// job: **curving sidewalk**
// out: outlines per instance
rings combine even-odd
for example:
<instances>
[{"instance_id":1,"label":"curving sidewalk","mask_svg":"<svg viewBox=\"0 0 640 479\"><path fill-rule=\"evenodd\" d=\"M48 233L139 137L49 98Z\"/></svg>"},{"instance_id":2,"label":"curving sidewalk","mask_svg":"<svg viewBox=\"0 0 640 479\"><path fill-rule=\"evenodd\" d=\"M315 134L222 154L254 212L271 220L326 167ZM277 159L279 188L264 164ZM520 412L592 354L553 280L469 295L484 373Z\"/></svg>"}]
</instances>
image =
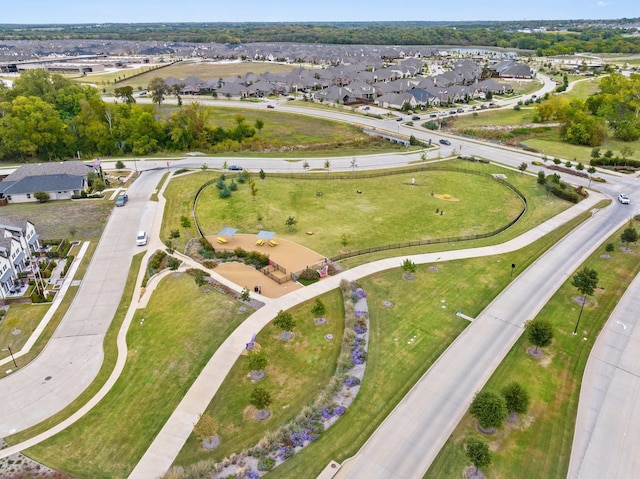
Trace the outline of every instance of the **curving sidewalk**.
<instances>
[{"instance_id":1,"label":"curving sidewalk","mask_svg":"<svg viewBox=\"0 0 640 479\"><path fill-rule=\"evenodd\" d=\"M243 349L248 339L272 320L279 310L287 309L338 287L342 278L351 281L382 271L399 267L403 259L407 257L420 264L493 255L517 250L531 243L585 211L589 211L603 197L595 192L586 200L518 237L499 245L478 248L414 255L384 259L363 265L333 276L277 299L269 300L266 305L248 318L231 334L214 354L185 396L129 476L130 479L148 479L160 476L168 470L190 434L199 416L203 413ZM518 280L514 280L511 287L518 284Z\"/></svg>"}]
</instances>

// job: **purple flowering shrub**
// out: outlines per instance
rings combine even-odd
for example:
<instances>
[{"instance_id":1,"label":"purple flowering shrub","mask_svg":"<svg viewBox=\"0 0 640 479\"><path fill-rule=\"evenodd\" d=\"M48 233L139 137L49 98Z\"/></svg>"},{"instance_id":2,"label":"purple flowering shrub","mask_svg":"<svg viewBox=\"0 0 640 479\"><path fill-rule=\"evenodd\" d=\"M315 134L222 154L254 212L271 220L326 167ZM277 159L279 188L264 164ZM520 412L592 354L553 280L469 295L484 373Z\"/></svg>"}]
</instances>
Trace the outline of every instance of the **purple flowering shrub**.
<instances>
[{"instance_id":1,"label":"purple flowering shrub","mask_svg":"<svg viewBox=\"0 0 640 479\"><path fill-rule=\"evenodd\" d=\"M364 348L365 342L364 338L356 337L353 343L351 352L351 356L353 361L355 365L363 364L366 360L367 356L367 352Z\"/></svg>"},{"instance_id":2,"label":"purple flowering shrub","mask_svg":"<svg viewBox=\"0 0 640 479\"><path fill-rule=\"evenodd\" d=\"M346 411L345 407L341 406L336 406L334 409L334 415L339 417L343 415Z\"/></svg>"},{"instance_id":3,"label":"purple flowering shrub","mask_svg":"<svg viewBox=\"0 0 640 479\"><path fill-rule=\"evenodd\" d=\"M367 325L366 320L360 318L354 328L355 333L358 334L362 334L366 333L367 329Z\"/></svg>"},{"instance_id":4,"label":"purple flowering shrub","mask_svg":"<svg viewBox=\"0 0 640 479\"><path fill-rule=\"evenodd\" d=\"M282 447L278 450L278 455L282 461L284 461L293 456L295 453L294 447L290 445L286 445Z\"/></svg>"},{"instance_id":5,"label":"purple flowering shrub","mask_svg":"<svg viewBox=\"0 0 640 479\"><path fill-rule=\"evenodd\" d=\"M298 447L303 446L305 442L313 442L318 436L312 430L308 429L302 429L304 430L294 432L289 436L289 440L290 440L293 447Z\"/></svg>"},{"instance_id":6,"label":"purple flowering shrub","mask_svg":"<svg viewBox=\"0 0 640 479\"><path fill-rule=\"evenodd\" d=\"M354 376L348 376L344 381L344 385L348 388L359 385L360 383L360 379Z\"/></svg>"},{"instance_id":7,"label":"purple flowering shrub","mask_svg":"<svg viewBox=\"0 0 640 479\"><path fill-rule=\"evenodd\" d=\"M245 474L246 478L249 479L258 479L260 478L260 474L256 471L252 470L248 470Z\"/></svg>"},{"instance_id":8,"label":"purple flowering shrub","mask_svg":"<svg viewBox=\"0 0 640 479\"><path fill-rule=\"evenodd\" d=\"M365 298L367 297L365 292L362 288L358 288L356 291L356 296L357 294L358 298Z\"/></svg>"}]
</instances>

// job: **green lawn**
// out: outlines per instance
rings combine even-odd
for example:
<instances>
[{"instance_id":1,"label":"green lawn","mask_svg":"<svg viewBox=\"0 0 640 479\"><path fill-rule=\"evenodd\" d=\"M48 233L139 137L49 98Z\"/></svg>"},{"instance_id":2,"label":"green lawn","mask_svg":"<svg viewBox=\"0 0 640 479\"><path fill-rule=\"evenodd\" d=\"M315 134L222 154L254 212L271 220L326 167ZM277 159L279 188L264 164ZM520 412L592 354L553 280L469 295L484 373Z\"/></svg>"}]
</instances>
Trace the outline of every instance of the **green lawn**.
<instances>
[{"instance_id":1,"label":"green lawn","mask_svg":"<svg viewBox=\"0 0 640 479\"><path fill-rule=\"evenodd\" d=\"M171 276L162 281L152 298L148 307L136 313L127 337L129 353L125 369L114 387L103 401L77 423L53 438L26 451L30 457L76 476L96 478L126 478L215 350L224 340L249 314L238 312L239 303L215 291L205 294L202 288L198 288L190 275L182 274L177 278Z\"/></svg>"},{"instance_id":2,"label":"green lawn","mask_svg":"<svg viewBox=\"0 0 640 479\"><path fill-rule=\"evenodd\" d=\"M257 234L259 223L265 230L274 231L281 237L304 245L326 256L338 254L343 247L340 240L345 233L349 239L347 247L351 250L415 240L479 234L494 230L515 218L523 207L522 201L510 190L490 178L455 172L427 171L365 179L332 180L321 174L317 180L291 179L268 177L263 181L257 179L259 191L255 201L251 200L247 185L239 185L239 189L228 199L218 199L218 191L213 185L204 190L197 204L196 214L202 230L209 234L219 231L225 224L234 226L244 233ZM292 215L297 220L296 231L291 234L285 226L285 220ZM448 201L432 196L431 192L451 195L461 201ZM211 173L206 178L215 178L219 174ZM305 231L314 231L313 235L306 235ZM410 186L413 177L417 186ZM191 175L190 180L195 180L198 175Z\"/></svg>"},{"instance_id":3,"label":"green lawn","mask_svg":"<svg viewBox=\"0 0 640 479\"><path fill-rule=\"evenodd\" d=\"M629 283L640 271L640 248L634 246L632 255L619 251L621 229L609 238L617 247L610 260L602 258L604 247L600 247L584 264L598 272L600 287L585 308L577 337L571 335L581 307L571 299L580 295L568 280L537 316L551 322L554 327L554 339L551 345L544 349L545 357L541 360L532 359L525 351L531 346L525 334L518 341L489 381L485 389L497 391L508 382L518 381L529 390L532 401L530 413L516 425L506 427L493 436L483 436L476 432L474 420L468 415L460 423L425 477L430 478L454 477L459 475L468 462L462 447L468 437L478 437L491 444L492 465L484 469L488 477L519 477L522 471L528 471L532 477L549 478L566 478L571 450L581 381L588 356L598 334Z\"/></svg>"},{"instance_id":4,"label":"green lawn","mask_svg":"<svg viewBox=\"0 0 640 479\"><path fill-rule=\"evenodd\" d=\"M20 351L46 312L49 308L50 304L25 304L21 305L11 305L6 315L0 322L0 344L3 348L0 352L0 360L10 355L6 347L9 344L14 354ZM19 358L15 361L21 366L27 363L23 358ZM13 364L11 363L7 365L14 369ZM4 377L4 370L0 375Z\"/></svg>"},{"instance_id":5,"label":"green lawn","mask_svg":"<svg viewBox=\"0 0 640 479\"><path fill-rule=\"evenodd\" d=\"M207 409L207 413L217 420L222 444L216 451L207 452L201 448L199 442L192 434L176 460L176 464L187 465L205 459L221 460L226 456L257 444L266 429L274 431L298 415L303 407L313 402L320 389L324 388L335 372L344 326L344 311L343 298L340 290L334 290L320 297L327 308L327 323L320 326L315 325L313 316L310 312L312 301L301 304L290 310L297 323L294 338L286 343L278 338L280 331L270 323L257 336L257 341L268 357L267 376L257 384L271 392L273 402L269 409L272 413L271 417L263 422L255 420L251 414L256 410L249 406L248 399L255 385L247 378L247 356L240 356ZM334 334L334 341L327 341L324 337L328 333Z\"/></svg>"},{"instance_id":6,"label":"green lawn","mask_svg":"<svg viewBox=\"0 0 640 479\"><path fill-rule=\"evenodd\" d=\"M332 458L340 462L356 453L371 434L415 383L468 324L454 315L458 308L471 316L477 315L510 282L510 263L515 263L525 268L543 252L590 215L586 214L577 220L542 238L528 247L513 253L485 258L439 263L437 272L429 271L427 266L420 266L413 281L403 281L400 269L377 274L360 281L368 296L371 320L369 353L365 377L358 397L339 421L316 441L298 454L269 474L276 478L316 477ZM381 304L387 299L395 305L388 309ZM473 284L474 288L461 288L460 284Z\"/></svg>"}]
</instances>

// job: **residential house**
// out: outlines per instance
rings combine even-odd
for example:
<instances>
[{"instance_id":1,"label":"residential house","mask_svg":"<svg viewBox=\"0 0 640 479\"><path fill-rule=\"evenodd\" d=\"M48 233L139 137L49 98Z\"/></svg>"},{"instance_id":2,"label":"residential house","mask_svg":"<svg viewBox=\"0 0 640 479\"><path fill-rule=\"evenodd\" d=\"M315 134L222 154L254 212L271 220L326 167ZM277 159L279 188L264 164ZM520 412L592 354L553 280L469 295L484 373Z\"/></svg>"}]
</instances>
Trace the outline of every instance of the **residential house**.
<instances>
[{"instance_id":1,"label":"residential house","mask_svg":"<svg viewBox=\"0 0 640 479\"><path fill-rule=\"evenodd\" d=\"M28 270L31 260L31 255L40 249L40 246L34 225L27 220L23 221L15 221L5 218L0 218L0 299L4 299L13 294L17 294L17 290L24 287L18 279L18 275L23 272Z\"/></svg>"},{"instance_id":2,"label":"residential house","mask_svg":"<svg viewBox=\"0 0 640 479\"><path fill-rule=\"evenodd\" d=\"M68 161L64 162L52 162L36 164L27 164L20 167L0 183L0 205L11 203L33 202L37 201L34 195L37 191L48 193L51 200L68 199L75 195L80 195L82 191L86 191L88 184L87 177L89 173L98 171L95 166L86 164L80 161Z\"/></svg>"}]
</instances>

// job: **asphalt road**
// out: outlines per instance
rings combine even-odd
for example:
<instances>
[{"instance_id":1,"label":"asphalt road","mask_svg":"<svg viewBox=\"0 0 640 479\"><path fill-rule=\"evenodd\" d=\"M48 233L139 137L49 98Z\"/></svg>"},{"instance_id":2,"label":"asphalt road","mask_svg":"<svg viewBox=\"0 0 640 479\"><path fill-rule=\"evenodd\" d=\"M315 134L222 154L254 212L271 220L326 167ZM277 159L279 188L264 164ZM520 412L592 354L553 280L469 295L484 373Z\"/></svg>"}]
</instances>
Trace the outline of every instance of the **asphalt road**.
<instances>
[{"instance_id":1,"label":"asphalt road","mask_svg":"<svg viewBox=\"0 0 640 479\"><path fill-rule=\"evenodd\" d=\"M114 209L76 296L63 320L40 355L26 366L0 381L0 396L2 400L2 412L0 416L0 438L23 430L40 422L60 411L80 395L95 378L103 362L103 339L121 299L132 258L140 249L135 246L136 232L141 229L149 229L156 203L147 201L149 194L157 186L161 172L146 172L128 190L129 200L126 206Z\"/></svg>"}]
</instances>

